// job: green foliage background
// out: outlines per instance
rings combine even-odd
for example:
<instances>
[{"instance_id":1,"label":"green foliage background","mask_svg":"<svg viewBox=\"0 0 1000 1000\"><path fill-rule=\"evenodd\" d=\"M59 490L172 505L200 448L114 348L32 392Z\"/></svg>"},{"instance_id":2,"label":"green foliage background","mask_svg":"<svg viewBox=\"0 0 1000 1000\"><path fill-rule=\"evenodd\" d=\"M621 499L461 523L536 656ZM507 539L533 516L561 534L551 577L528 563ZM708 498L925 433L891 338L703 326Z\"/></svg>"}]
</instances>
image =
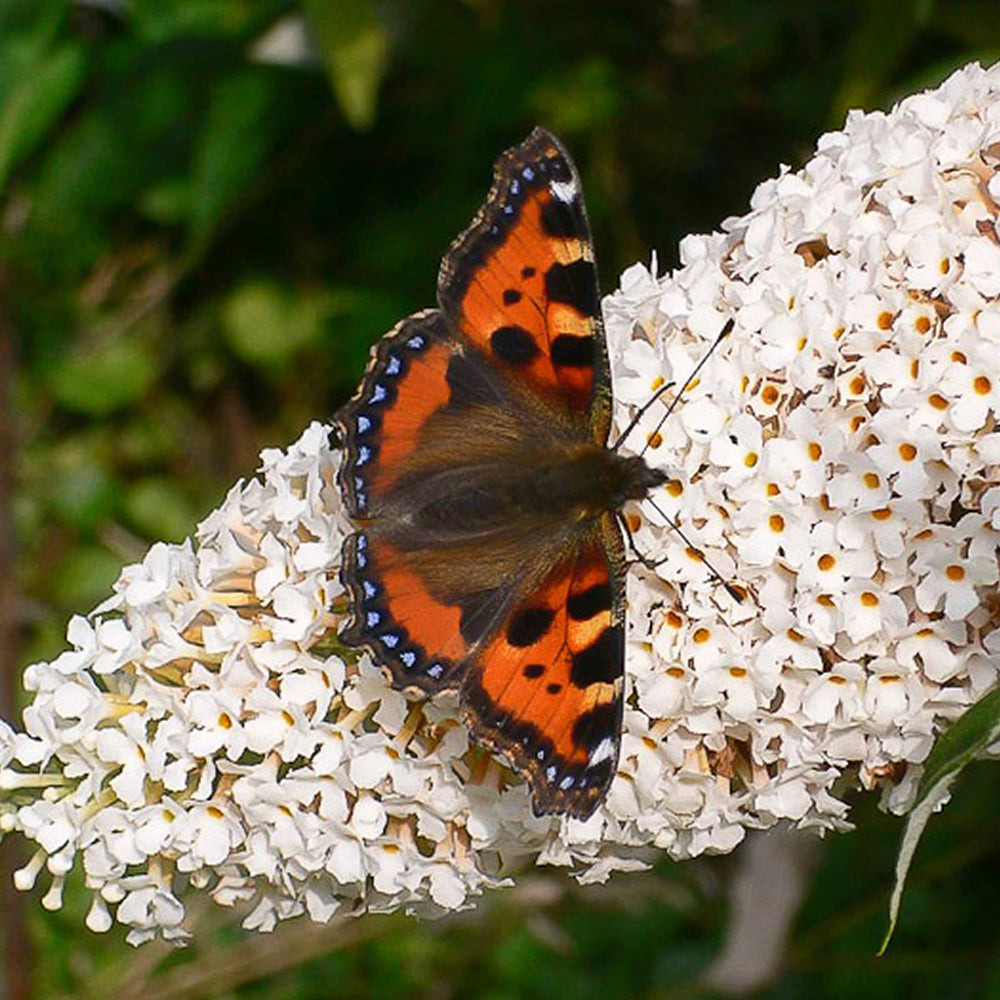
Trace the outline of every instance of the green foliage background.
<instances>
[{"instance_id":1,"label":"green foliage background","mask_svg":"<svg viewBox=\"0 0 1000 1000\"><path fill-rule=\"evenodd\" d=\"M15 351L3 375L13 393L4 463L18 557L0 569L14 592L19 663L58 653L67 617L103 599L119 568L158 539L181 540L239 477L253 473L259 448L289 443L310 419L327 417L353 390L371 343L403 314L431 303L439 257L486 192L493 158L542 122L562 136L581 166L606 291L624 267L657 251L661 268L675 263L677 239L745 210L755 182L807 157L819 133L840 123L849 106L882 107L973 59L991 62L1000 54L1000 11L991 0L862 0L809 5L788 0L636 0L584 3L577 0L93 0L3 0L0 4L0 334ZM667 867L600 892L576 892L557 876L539 879L540 893L501 894L468 920L429 925L396 918L340 931L293 971L235 974L216 954L252 955L257 946L208 913L195 949L160 966L127 950L115 934L99 939L82 929L82 895L57 915L32 914L36 995L124 995L140 981L145 995L309 997L647 997L703 995L693 979L717 951L726 925L726 862ZM965 778L959 803L935 821L920 854L890 955L875 963L899 826L864 801L856 815L862 832L828 843L771 997L1000 997L996 917L997 779L982 767ZM311 19L312 49L290 66L259 61L261 38L302 18ZM184 969L218 963L202 985L168 992ZM299 925L286 939L310 953Z\"/></svg>"}]
</instances>

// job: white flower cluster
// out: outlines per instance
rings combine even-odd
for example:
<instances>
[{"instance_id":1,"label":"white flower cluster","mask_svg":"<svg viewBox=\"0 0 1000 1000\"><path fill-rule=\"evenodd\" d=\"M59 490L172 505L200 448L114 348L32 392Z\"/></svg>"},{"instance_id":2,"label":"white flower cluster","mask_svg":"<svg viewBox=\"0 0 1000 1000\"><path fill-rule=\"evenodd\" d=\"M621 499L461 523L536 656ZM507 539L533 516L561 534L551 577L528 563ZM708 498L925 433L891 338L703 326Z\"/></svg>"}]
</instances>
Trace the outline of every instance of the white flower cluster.
<instances>
[{"instance_id":1,"label":"white flower cluster","mask_svg":"<svg viewBox=\"0 0 1000 1000\"><path fill-rule=\"evenodd\" d=\"M132 942L185 937L183 892L189 885L225 905L252 904L246 925L266 931L287 917L419 907L454 910L492 884L518 855L573 866L588 881L640 865L635 849L657 846L679 858L734 848L748 827L784 821L843 829L847 807L836 795L845 770L901 805L939 729L996 683L1000 661L997 544L1000 534L1000 237L1000 71L971 66L886 114L853 114L844 130L824 137L806 167L760 185L748 215L682 245L683 268L663 279L635 265L605 304L620 426L666 379L683 382L729 320L734 326L661 428L664 405L653 406L628 442L673 476L654 498L627 511L638 551L661 564L630 576L627 702L619 773L602 808L587 822L532 816L524 784L468 739L455 698L413 703L391 689L368 657L348 656L335 637L347 606L337 577L343 522L328 428L314 423L287 452L265 451L260 479L237 485L189 545L155 545L141 565L126 568L109 602L69 624L70 652L26 670L25 685L34 696L19 733L0 723L0 833L17 831L38 845L34 858L14 877L22 889L48 870L43 906L58 907L66 875L78 863L93 894L89 928L127 924ZM748 598L734 601L670 521Z\"/></svg>"}]
</instances>

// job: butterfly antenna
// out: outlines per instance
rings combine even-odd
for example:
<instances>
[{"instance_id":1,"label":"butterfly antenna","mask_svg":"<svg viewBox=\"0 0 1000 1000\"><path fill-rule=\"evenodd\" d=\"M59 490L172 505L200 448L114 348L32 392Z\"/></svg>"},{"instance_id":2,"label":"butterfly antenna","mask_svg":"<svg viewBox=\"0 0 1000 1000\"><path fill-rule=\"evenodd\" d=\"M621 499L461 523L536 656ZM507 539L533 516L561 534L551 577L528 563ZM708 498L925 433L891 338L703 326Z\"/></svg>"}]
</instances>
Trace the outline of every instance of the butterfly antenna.
<instances>
[{"instance_id":1,"label":"butterfly antenna","mask_svg":"<svg viewBox=\"0 0 1000 1000\"><path fill-rule=\"evenodd\" d=\"M734 321L731 317L726 323L713 343L698 362L680 390L668 406L666 411L652 432L648 435L645 444L639 453L641 457L650 446L650 442L655 439L658 433L670 416L686 390L690 388L705 364L722 341L732 330L734 326ZM666 386L660 390L665 390Z\"/></svg>"},{"instance_id":2,"label":"butterfly antenna","mask_svg":"<svg viewBox=\"0 0 1000 1000\"><path fill-rule=\"evenodd\" d=\"M611 448L612 451L617 451L625 439L635 428L654 403L670 388L676 383L673 380L660 386L648 400L642 405L633 418L615 441Z\"/></svg>"},{"instance_id":3,"label":"butterfly antenna","mask_svg":"<svg viewBox=\"0 0 1000 1000\"><path fill-rule=\"evenodd\" d=\"M695 546L688 538L676 520L668 515L653 499L647 496L646 500L665 520L692 552L696 553L699 559L706 567L718 583L722 585L733 599L738 603L743 603L745 595L726 580L707 558L702 550ZM644 561L644 565L653 568L660 563L649 563Z\"/></svg>"}]
</instances>

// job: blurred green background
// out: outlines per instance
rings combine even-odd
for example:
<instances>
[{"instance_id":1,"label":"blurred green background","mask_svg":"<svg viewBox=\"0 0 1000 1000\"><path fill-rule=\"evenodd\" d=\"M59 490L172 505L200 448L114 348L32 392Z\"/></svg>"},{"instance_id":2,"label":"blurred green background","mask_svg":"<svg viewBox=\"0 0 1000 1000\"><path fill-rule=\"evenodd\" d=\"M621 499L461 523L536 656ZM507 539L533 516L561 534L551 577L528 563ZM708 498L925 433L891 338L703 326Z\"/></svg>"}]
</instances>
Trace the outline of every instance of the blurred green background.
<instances>
[{"instance_id":1,"label":"blurred green background","mask_svg":"<svg viewBox=\"0 0 1000 1000\"><path fill-rule=\"evenodd\" d=\"M807 158L819 133L840 124L848 107L883 107L974 59L991 62L1000 54L1000 12L994 0L865 0L812 4L783 0L636 0L584 3L579 0L99 0L0 0L0 665L8 674L62 649L66 618L102 600L119 569L158 539L181 540L237 478L253 473L259 448L288 444L312 418L326 418L353 391L370 344L403 314L432 303L439 258L486 193L493 158L541 122L561 135L581 167L605 292L624 267L657 251L661 268L674 265L678 238L745 210L756 181ZM580 891L558 874L534 874L517 893L498 894L468 918L438 923L371 919L319 932L298 921L272 939L244 938L222 914L200 908L197 944L181 956L124 947L118 932L99 938L83 929L83 893L54 915L27 901L29 948L20 944L9 898L5 906L8 997L75 996L406 997L651 997L712 995L696 981L734 926L727 893L742 863L739 855L614 879L608 889ZM806 900L762 997L1000 997L997 920L997 778L982 766L963 779L958 802L932 824L906 897L900 929L888 957L876 962L899 825L859 798L859 832L805 851Z\"/></svg>"}]
</instances>

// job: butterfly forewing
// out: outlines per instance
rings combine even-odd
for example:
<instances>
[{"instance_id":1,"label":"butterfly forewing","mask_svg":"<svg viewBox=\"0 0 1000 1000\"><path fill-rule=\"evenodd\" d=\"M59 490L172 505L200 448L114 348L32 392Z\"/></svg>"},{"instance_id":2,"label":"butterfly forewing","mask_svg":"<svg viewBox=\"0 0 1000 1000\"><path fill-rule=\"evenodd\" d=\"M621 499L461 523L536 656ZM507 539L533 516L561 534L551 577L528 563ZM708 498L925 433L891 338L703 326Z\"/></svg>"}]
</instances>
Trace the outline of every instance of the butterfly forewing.
<instances>
[{"instance_id":1,"label":"butterfly forewing","mask_svg":"<svg viewBox=\"0 0 1000 1000\"><path fill-rule=\"evenodd\" d=\"M592 242L578 174L568 154L549 132L536 128L524 143L503 155L495 166L493 187L473 223L455 242L440 267L438 300L449 322L488 355L497 365L532 386L581 420L590 421L593 438L604 444L610 423L610 386Z\"/></svg>"}]
</instances>

